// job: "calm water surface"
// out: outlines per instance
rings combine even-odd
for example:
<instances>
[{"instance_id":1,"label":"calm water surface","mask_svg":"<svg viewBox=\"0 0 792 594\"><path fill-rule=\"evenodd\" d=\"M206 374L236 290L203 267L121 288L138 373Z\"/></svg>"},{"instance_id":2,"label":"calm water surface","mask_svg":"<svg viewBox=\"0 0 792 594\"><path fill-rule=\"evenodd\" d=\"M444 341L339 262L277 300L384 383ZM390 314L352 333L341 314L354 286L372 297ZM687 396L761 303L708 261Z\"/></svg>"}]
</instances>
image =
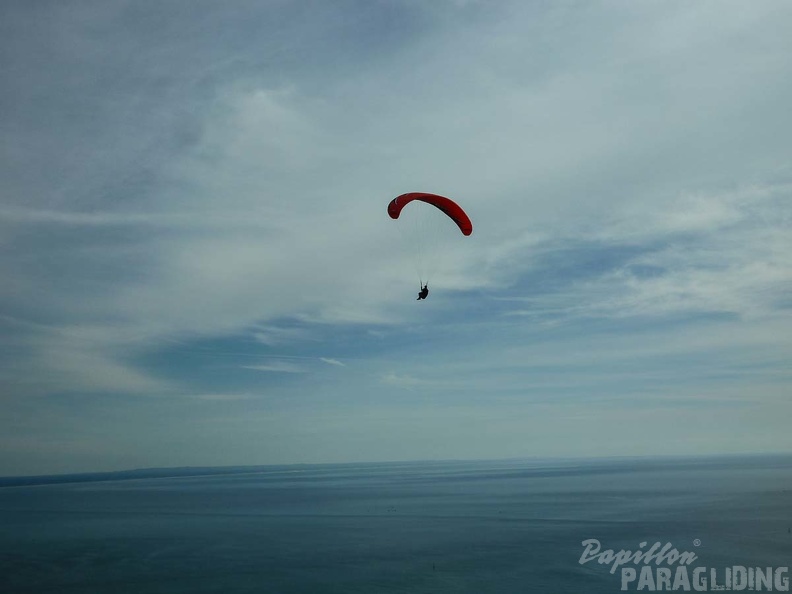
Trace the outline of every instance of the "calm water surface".
<instances>
[{"instance_id":1,"label":"calm water surface","mask_svg":"<svg viewBox=\"0 0 792 594\"><path fill-rule=\"evenodd\" d=\"M579 563L585 539L599 539L603 549L638 549L640 543L669 542L680 551L695 552L698 566L792 566L792 457L773 456L730 459L454 462L366 464L260 468L243 474L74 483L0 488L0 592L128 593L354 593L619 592L620 570L610 575L610 565Z\"/></svg>"}]
</instances>

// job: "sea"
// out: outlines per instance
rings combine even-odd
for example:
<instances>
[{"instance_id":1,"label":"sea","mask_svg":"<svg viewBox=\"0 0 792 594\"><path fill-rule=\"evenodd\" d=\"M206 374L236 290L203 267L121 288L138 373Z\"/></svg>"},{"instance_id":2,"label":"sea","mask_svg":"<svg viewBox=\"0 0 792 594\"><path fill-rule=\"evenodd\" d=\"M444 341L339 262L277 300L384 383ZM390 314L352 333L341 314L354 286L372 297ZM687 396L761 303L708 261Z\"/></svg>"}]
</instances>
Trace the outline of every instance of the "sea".
<instances>
[{"instance_id":1,"label":"sea","mask_svg":"<svg viewBox=\"0 0 792 594\"><path fill-rule=\"evenodd\" d=\"M0 592L12 594L297 593L610 593L624 591L701 591L730 590L788 591L792 556L792 455L692 458L649 458L408 462L141 470L125 473L0 478Z\"/></svg>"}]
</instances>

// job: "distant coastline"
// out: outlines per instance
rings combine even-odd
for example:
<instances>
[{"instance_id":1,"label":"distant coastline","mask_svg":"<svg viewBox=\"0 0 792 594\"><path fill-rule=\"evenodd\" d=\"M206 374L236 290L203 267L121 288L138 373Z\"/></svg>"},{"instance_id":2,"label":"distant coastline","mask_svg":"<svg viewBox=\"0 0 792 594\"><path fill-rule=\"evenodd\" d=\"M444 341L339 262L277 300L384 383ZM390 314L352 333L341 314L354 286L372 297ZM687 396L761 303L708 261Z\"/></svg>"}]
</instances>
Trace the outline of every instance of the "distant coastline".
<instances>
[{"instance_id":1,"label":"distant coastline","mask_svg":"<svg viewBox=\"0 0 792 594\"><path fill-rule=\"evenodd\" d=\"M731 454L700 456L569 458L541 459L537 458L474 460L402 461L333 463L314 463L271 465L148 468L130 470L42 475L0 477L0 488L76 483L105 482L170 478L193 478L207 476L294 472L313 470L350 468L359 471L397 466L409 466L416 470L455 466L462 470L466 468L505 465L515 471L530 470L547 474L555 474L599 472L616 472L635 468L637 464L647 471L684 467L699 468L754 466L758 463L775 465L792 466L792 453L761 453L757 454Z\"/></svg>"}]
</instances>

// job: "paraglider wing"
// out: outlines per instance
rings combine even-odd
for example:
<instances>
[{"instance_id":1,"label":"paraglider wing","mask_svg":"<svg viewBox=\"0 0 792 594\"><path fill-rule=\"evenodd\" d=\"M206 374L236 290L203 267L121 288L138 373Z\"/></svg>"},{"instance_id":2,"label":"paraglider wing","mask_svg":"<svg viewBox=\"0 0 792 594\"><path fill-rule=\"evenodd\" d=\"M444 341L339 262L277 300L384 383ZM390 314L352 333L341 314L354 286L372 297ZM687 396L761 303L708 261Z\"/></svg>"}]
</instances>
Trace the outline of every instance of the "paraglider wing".
<instances>
[{"instance_id":1,"label":"paraglider wing","mask_svg":"<svg viewBox=\"0 0 792 594\"><path fill-rule=\"evenodd\" d=\"M390 202L388 206L388 214L393 219L398 219L403 208L411 202L416 200L431 204L443 212L457 224L463 235L468 236L472 234L472 223L470 219L463 209L451 199L439 195L419 192L401 194Z\"/></svg>"}]
</instances>

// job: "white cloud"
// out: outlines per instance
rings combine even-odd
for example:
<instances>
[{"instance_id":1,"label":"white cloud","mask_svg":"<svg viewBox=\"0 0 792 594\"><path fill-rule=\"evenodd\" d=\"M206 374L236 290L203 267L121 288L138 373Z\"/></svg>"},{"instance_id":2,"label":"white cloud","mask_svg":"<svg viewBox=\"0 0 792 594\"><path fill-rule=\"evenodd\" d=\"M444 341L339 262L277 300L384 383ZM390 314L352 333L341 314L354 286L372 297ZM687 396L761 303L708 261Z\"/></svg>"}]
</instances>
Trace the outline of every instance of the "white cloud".
<instances>
[{"instance_id":1,"label":"white cloud","mask_svg":"<svg viewBox=\"0 0 792 594\"><path fill-rule=\"evenodd\" d=\"M249 369L258 371L284 373L305 373L309 370L301 365L292 362L280 360L272 360L265 363L254 365L248 365L240 366L244 369Z\"/></svg>"},{"instance_id":2,"label":"white cloud","mask_svg":"<svg viewBox=\"0 0 792 594\"><path fill-rule=\"evenodd\" d=\"M100 326L54 326L29 324L29 332L17 339L13 357L8 360L16 373L0 373L0 380L8 397L18 391L23 394L40 395L55 392L98 393L120 393L132 395L162 395L178 393L179 388L177 383L141 369L133 363L134 357L149 348L148 338L129 333L128 329Z\"/></svg>"},{"instance_id":3,"label":"white cloud","mask_svg":"<svg viewBox=\"0 0 792 594\"><path fill-rule=\"evenodd\" d=\"M320 357L319 360L330 365L335 366L346 367L346 364L341 361L337 360L338 359Z\"/></svg>"}]
</instances>

